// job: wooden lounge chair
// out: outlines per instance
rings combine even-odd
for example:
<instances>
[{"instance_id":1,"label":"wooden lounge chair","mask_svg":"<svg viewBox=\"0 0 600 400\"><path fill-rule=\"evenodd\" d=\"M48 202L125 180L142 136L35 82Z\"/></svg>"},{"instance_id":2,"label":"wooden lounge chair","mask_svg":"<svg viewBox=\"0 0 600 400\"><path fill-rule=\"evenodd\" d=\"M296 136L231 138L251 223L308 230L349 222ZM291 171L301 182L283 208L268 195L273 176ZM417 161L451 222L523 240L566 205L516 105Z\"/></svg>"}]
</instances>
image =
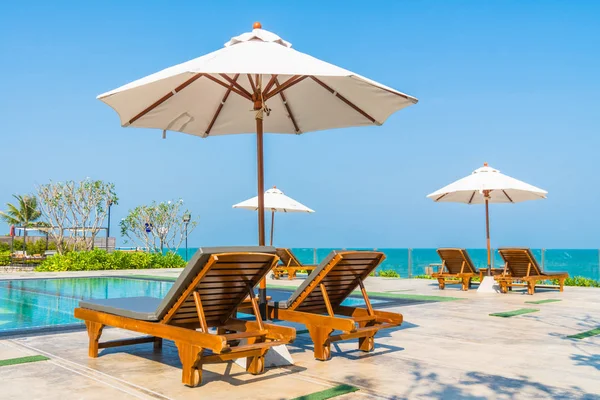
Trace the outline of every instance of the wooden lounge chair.
<instances>
[{"instance_id":1,"label":"wooden lounge chair","mask_svg":"<svg viewBox=\"0 0 600 400\"><path fill-rule=\"evenodd\" d=\"M277 254L279 257L282 264L276 266L273 270L273 279L280 279L282 275L287 274L290 280L295 278L298 271L307 270L309 273L317 267L314 265L303 265L293 253L290 249L286 248L277 248Z\"/></svg>"},{"instance_id":2,"label":"wooden lounge chair","mask_svg":"<svg viewBox=\"0 0 600 400\"><path fill-rule=\"evenodd\" d=\"M202 365L247 357L247 371L254 375L264 372L264 356L271 346L293 342L295 335L295 329L264 323L261 319L253 288L271 269L278 261L274 248L270 247L200 248L164 298L140 297L83 301L74 312L75 317L85 321L89 337L89 357L98 357L98 349L153 341L155 349L162 347L162 339L167 339L175 342L183 368L181 381L187 386L198 386L202 380ZM99 342L104 325L115 327L151 335L146 337L105 342ZM256 312L256 320L251 321L236 319L236 309L246 300ZM247 344L234 346L244 338ZM208 330L216 327L216 333Z\"/></svg>"},{"instance_id":3,"label":"wooden lounge chair","mask_svg":"<svg viewBox=\"0 0 600 400\"><path fill-rule=\"evenodd\" d=\"M458 280L462 285L462 290L466 291L470 288L472 278L479 273L466 250L457 248L439 248L437 252L443 262L437 273L432 273L432 277L437 278L439 285L439 289L444 290L447 280L454 281Z\"/></svg>"},{"instance_id":4,"label":"wooden lounge chair","mask_svg":"<svg viewBox=\"0 0 600 400\"><path fill-rule=\"evenodd\" d=\"M505 262L504 270L502 274L494 277L499 284L502 292L506 294L509 287L518 286L527 286L528 294L533 295L535 292L535 287L538 281L551 280L557 279L559 283L558 288L561 293L563 291L565 279L569 276L567 272L556 272L544 273L529 248L506 248L497 250Z\"/></svg>"},{"instance_id":5,"label":"wooden lounge chair","mask_svg":"<svg viewBox=\"0 0 600 400\"><path fill-rule=\"evenodd\" d=\"M330 344L337 341L357 338L359 349L366 352L372 351L374 347L374 336L380 329L400 326L404 318L401 314L376 310L373 309L363 283L369 275L385 258L384 253L369 251L333 251L309 276L286 302L270 302L268 307L270 318L305 324L314 344L314 358L325 361L331 358ZM361 289L366 308L344 306L340 304L358 287ZM342 333L333 335L334 330Z\"/></svg>"}]
</instances>

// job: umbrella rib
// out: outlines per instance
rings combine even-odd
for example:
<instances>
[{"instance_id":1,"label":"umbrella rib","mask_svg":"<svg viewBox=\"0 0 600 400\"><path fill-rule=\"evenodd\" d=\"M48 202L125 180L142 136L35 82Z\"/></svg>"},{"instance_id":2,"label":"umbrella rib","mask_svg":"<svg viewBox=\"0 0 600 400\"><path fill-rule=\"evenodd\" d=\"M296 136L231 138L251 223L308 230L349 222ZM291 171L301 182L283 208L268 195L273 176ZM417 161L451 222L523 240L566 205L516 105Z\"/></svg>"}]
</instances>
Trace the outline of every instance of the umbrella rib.
<instances>
[{"instance_id":1,"label":"umbrella rib","mask_svg":"<svg viewBox=\"0 0 600 400\"><path fill-rule=\"evenodd\" d=\"M233 83L232 83L227 90L214 115L205 133L207 136L209 135L211 130L227 100L231 92L233 87ZM239 74L236 74L233 79L234 82L238 80Z\"/></svg>"},{"instance_id":2,"label":"umbrella rib","mask_svg":"<svg viewBox=\"0 0 600 400\"><path fill-rule=\"evenodd\" d=\"M502 190L502 191L507 198L511 203L514 203L510 196L507 194L505 190Z\"/></svg>"},{"instance_id":3,"label":"umbrella rib","mask_svg":"<svg viewBox=\"0 0 600 400\"><path fill-rule=\"evenodd\" d=\"M435 199L435 203L436 202L440 200L449 194L450 193L445 193L439 197Z\"/></svg>"},{"instance_id":4,"label":"umbrella rib","mask_svg":"<svg viewBox=\"0 0 600 400\"><path fill-rule=\"evenodd\" d=\"M287 102L287 100L285 96L283 91L280 91L279 94L286 109L288 113L290 119L294 126L295 132L297 134L301 133L294 116ZM273 76L276 87L279 88L280 86L278 80L275 75Z\"/></svg>"},{"instance_id":5,"label":"umbrella rib","mask_svg":"<svg viewBox=\"0 0 600 400\"><path fill-rule=\"evenodd\" d=\"M228 89L230 88L230 85L229 85L214 77L209 74L204 75L209 79L218 84ZM252 101L252 98L244 93L233 87L231 87L231 91L241 96L242 97Z\"/></svg>"},{"instance_id":6,"label":"umbrella rib","mask_svg":"<svg viewBox=\"0 0 600 400\"><path fill-rule=\"evenodd\" d=\"M276 84L277 76L278 76L277 74L273 74L272 76L271 74L271 78L265 87L263 91L263 96L265 96L266 92L267 94L275 82Z\"/></svg>"},{"instance_id":7,"label":"umbrella rib","mask_svg":"<svg viewBox=\"0 0 600 400\"><path fill-rule=\"evenodd\" d=\"M304 76L295 75L283 83L277 88L273 90L269 93L265 95L263 95L265 101L271 98L280 92L287 89L292 86L300 82L308 77L309 76L303 75Z\"/></svg>"},{"instance_id":8,"label":"umbrella rib","mask_svg":"<svg viewBox=\"0 0 600 400\"><path fill-rule=\"evenodd\" d=\"M166 101L198 79L205 74L199 73L194 75L190 78L178 86L173 90L169 92L136 115L123 126L128 126L132 124L139 119Z\"/></svg>"},{"instance_id":9,"label":"umbrella rib","mask_svg":"<svg viewBox=\"0 0 600 400\"><path fill-rule=\"evenodd\" d=\"M246 89L236 82L237 81L233 79L228 76L229 75L223 74L218 74L222 77L227 80L230 84L234 86L239 90L249 97L251 98L252 97L251 93L246 90Z\"/></svg>"},{"instance_id":10,"label":"umbrella rib","mask_svg":"<svg viewBox=\"0 0 600 400\"><path fill-rule=\"evenodd\" d=\"M377 121L371 116L339 93L323 82L314 76L310 76L314 81L333 94L349 106L369 120L375 124L382 125Z\"/></svg>"},{"instance_id":11,"label":"umbrella rib","mask_svg":"<svg viewBox=\"0 0 600 400\"><path fill-rule=\"evenodd\" d=\"M471 204L474 197L476 193L474 190L469 200L468 204Z\"/></svg>"},{"instance_id":12,"label":"umbrella rib","mask_svg":"<svg viewBox=\"0 0 600 400\"><path fill-rule=\"evenodd\" d=\"M253 80L252 79L251 74L247 74L247 77L251 87L252 91L252 93L255 93L256 91L256 87Z\"/></svg>"}]
</instances>

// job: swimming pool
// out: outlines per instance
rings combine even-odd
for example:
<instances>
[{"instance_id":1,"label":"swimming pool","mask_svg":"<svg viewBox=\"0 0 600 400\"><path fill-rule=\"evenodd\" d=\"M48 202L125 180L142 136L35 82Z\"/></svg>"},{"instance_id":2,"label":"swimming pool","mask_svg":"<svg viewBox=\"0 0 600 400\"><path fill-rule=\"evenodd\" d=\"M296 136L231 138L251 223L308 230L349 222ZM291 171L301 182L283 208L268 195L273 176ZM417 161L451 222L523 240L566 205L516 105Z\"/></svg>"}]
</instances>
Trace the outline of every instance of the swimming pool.
<instances>
[{"instance_id":1,"label":"swimming pool","mask_svg":"<svg viewBox=\"0 0 600 400\"><path fill-rule=\"evenodd\" d=\"M45 329L74 327L82 325L82 321L73 317L73 311L82 299L101 299L146 296L161 298L165 296L174 283L170 281L132 278L112 277L98 277L96 278L67 278L0 281L0 334L13 334L22 331ZM291 290L269 289L268 294L275 301L285 300L290 296ZM365 305L362 298L350 297L344 301L343 305L354 306ZM383 303L385 300L371 299L372 304Z\"/></svg>"}]
</instances>

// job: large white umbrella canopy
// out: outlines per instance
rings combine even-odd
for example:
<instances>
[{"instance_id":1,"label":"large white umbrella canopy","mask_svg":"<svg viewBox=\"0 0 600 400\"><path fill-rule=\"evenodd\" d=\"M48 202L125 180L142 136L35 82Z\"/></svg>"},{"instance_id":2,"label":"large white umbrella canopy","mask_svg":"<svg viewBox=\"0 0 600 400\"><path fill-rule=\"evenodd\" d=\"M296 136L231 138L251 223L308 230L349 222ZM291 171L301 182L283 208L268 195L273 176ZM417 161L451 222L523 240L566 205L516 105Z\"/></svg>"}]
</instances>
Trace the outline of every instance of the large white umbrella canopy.
<instances>
[{"instance_id":1,"label":"large white umbrella canopy","mask_svg":"<svg viewBox=\"0 0 600 400\"><path fill-rule=\"evenodd\" d=\"M270 244L273 245L274 219L274 212L297 212L312 213L315 211L287 196L280 190L275 187L272 188L267 190L264 195L264 208L271 211L271 225ZM259 209L258 196L254 197L239 203L232 206L234 208L239 208L257 211Z\"/></svg>"},{"instance_id":2,"label":"large white umbrella canopy","mask_svg":"<svg viewBox=\"0 0 600 400\"><path fill-rule=\"evenodd\" d=\"M263 199L264 193L263 132L299 134L312 131L355 126L381 125L392 113L418 102L415 98L349 71L292 49L291 44L272 33L262 29L261 23L255 23L252 31L233 38L221 49L201 57L176 65L103 94L97 97L118 112L122 126L162 129L164 138L168 130L206 137L218 135L257 132L258 220L259 245L265 244ZM261 304L267 295L261 289ZM260 289L267 284L262 280Z\"/></svg>"},{"instance_id":3,"label":"large white umbrella canopy","mask_svg":"<svg viewBox=\"0 0 600 400\"><path fill-rule=\"evenodd\" d=\"M417 99L349 71L295 50L277 35L259 28L231 39L224 48L198 58L168 68L98 96L100 100L112 107L119 115L122 126L153 128L182 132L203 137L219 135L256 132L255 112L251 111L255 101L270 110L264 125L264 132L299 134L311 131L366 125L381 125L392 113L416 103Z\"/></svg>"},{"instance_id":4,"label":"large white umbrella canopy","mask_svg":"<svg viewBox=\"0 0 600 400\"><path fill-rule=\"evenodd\" d=\"M485 204L486 208L486 228L488 259L488 272L489 272L491 261L491 250L489 228L489 203L514 203L532 200L546 199L547 191L531 185L501 173L496 169L491 167L485 162L484 166L475 170L468 176L458 180L426 196L436 202L456 202L470 204Z\"/></svg>"}]
</instances>

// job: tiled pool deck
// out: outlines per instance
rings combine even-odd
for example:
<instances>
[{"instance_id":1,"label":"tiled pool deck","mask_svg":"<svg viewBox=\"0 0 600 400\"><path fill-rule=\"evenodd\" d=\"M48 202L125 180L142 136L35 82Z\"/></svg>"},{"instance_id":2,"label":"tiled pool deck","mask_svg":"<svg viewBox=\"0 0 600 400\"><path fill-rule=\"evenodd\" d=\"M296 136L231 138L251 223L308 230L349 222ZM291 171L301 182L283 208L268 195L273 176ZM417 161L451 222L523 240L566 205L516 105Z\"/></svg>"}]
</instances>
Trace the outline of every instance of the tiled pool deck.
<instances>
[{"instance_id":1,"label":"tiled pool deck","mask_svg":"<svg viewBox=\"0 0 600 400\"><path fill-rule=\"evenodd\" d=\"M180 384L181 370L175 347L167 341L162 352L154 353L150 344L102 350L98 359L87 358L87 335L84 330L0 339L0 360L38 354L48 356L51 360L0 367L0 398L15 399L86 399L165 398L184 399L211 398L288 399L320 391L344 383L359 387L359 391L341 396L336 399L365 398L458 398L573 398L600 399L600 335L578 340L566 337L600 327L600 289L566 288L564 293L541 290L532 297L518 291L505 295L496 294L482 295L473 291L461 292L456 285L439 292L435 281L368 278L365 285L370 292L404 295L421 295L459 297L464 300L415 304L409 299L388 309L403 313L405 322L400 329L381 332L376 338L376 350L368 354L357 351L355 341L341 342L332 347L333 358L326 363L313 360L312 345L307 334L301 334L289 348L295 361L295 366L269 369L261 376L252 376L233 363L205 366L203 387L187 388ZM16 273L11 275L0 275L0 279L81 276L99 276L99 273L58 274ZM110 271L101 275L136 275L177 276L179 271ZM490 313L515 310L522 308L537 308L539 312L507 318L490 317ZM130 332L106 328L103 339L112 339L133 336ZM530 305L525 301L559 298L563 301ZM273 285L297 285L302 281L268 281Z\"/></svg>"}]
</instances>

